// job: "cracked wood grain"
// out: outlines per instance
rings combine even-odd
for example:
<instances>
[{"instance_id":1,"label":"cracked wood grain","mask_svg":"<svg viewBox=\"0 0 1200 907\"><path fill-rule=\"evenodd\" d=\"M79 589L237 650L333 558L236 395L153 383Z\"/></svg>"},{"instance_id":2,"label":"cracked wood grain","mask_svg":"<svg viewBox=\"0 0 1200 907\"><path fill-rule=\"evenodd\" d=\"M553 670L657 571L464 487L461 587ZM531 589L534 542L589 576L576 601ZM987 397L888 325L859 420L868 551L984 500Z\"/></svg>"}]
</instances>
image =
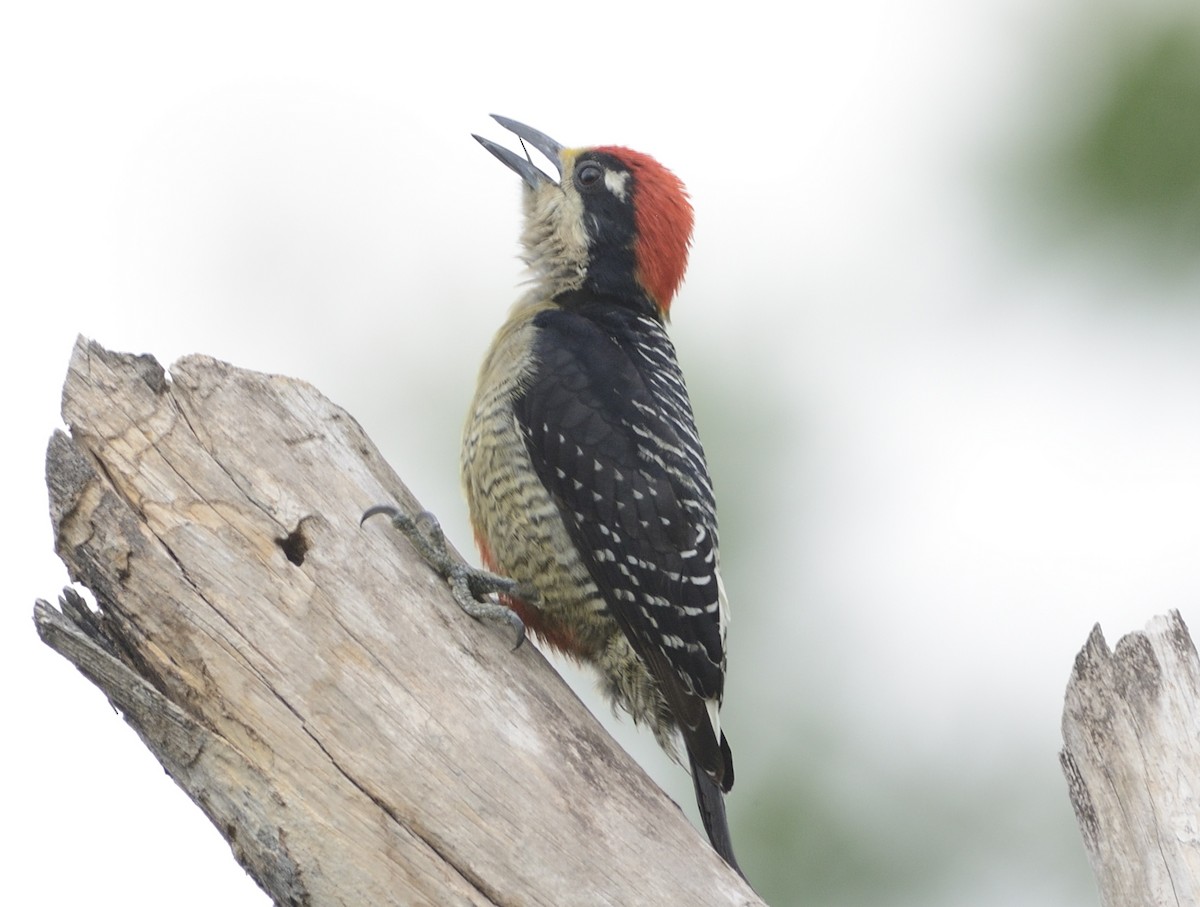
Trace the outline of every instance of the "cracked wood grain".
<instances>
[{"instance_id":1,"label":"cracked wood grain","mask_svg":"<svg viewBox=\"0 0 1200 907\"><path fill-rule=\"evenodd\" d=\"M1110 651L1098 624L1078 656L1068 685L1063 720L1064 747L1060 759L1084 842L1099 883L1102 903L1108 907L1200 906L1200 658L1179 612L1153 618L1145 631L1126 635Z\"/></svg>"},{"instance_id":2,"label":"cracked wood grain","mask_svg":"<svg viewBox=\"0 0 1200 907\"><path fill-rule=\"evenodd\" d=\"M47 451L47 476L57 549L75 581L91 590L100 608L92 611L68 590L57 609L39 601L34 619L44 640L102 689L167 770L230 842L235 856L277 904L534 905L761 904L715 854L677 808L607 736L532 646L513 654L505 631L477 624L460 612L442 583L383 522L359 528L360 513L380 501L421 509L352 418L301 381L245 371L200 355L181 359L167 375L151 357L115 354L81 337L74 352L63 393L63 417L70 430L53 435Z\"/></svg>"}]
</instances>

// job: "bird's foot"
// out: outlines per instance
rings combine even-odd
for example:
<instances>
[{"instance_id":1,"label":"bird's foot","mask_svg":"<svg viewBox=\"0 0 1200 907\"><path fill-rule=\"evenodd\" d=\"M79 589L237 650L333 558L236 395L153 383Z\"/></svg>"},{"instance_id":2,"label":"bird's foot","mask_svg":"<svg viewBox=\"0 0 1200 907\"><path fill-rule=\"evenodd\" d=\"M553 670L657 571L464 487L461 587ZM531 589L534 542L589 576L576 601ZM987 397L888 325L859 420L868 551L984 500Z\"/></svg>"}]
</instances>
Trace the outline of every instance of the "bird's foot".
<instances>
[{"instance_id":1,"label":"bird's foot","mask_svg":"<svg viewBox=\"0 0 1200 907\"><path fill-rule=\"evenodd\" d=\"M515 597L530 603L537 603L537 591L518 582L481 569L474 568L450 554L440 523L432 513L424 511L413 517L391 505L376 505L365 511L359 525L374 515L386 515L394 527L403 533L429 566L447 582L457 603L466 613L474 618L507 623L516 633L515 651L525 640L525 625L517 613L490 597L495 594Z\"/></svg>"}]
</instances>

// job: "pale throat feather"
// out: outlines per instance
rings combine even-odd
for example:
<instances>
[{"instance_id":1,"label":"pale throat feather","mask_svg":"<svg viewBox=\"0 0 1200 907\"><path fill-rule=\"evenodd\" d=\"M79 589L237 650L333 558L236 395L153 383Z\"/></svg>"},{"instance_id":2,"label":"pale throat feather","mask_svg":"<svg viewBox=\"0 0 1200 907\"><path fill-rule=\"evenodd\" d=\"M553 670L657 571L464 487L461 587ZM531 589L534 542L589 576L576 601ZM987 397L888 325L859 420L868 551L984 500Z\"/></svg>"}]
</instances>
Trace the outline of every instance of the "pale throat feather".
<instances>
[{"instance_id":1,"label":"pale throat feather","mask_svg":"<svg viewBox=\"0 0 1200 907\"><path fill-rule=\"evenodd\" d=\"M589 240L584 223L584 208L580 196L555 184L549 183L524 191L525 224L521 239L523 250L522 259L531 271L531 281L545 298L551 298L561 293L579 289L586 279L589 250Z\"/></svg>"}]
</instances>

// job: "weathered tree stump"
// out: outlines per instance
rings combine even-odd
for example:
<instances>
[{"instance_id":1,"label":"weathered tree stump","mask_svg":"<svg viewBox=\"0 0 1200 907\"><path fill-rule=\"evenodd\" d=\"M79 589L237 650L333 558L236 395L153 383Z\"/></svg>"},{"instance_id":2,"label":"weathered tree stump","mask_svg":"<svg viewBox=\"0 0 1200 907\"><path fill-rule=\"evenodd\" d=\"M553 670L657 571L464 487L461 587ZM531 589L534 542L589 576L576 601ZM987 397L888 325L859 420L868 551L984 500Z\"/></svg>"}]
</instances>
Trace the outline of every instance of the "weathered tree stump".
<instances>
[{"instance_id":1,"label":"weathered tree stump","mask_svg":"<svg viewBox=\"0 0 1200 907\"><path fill-rule=\"evenodd\" d=\"M1077 658L1067 690L1063 722L1064 748L1060 757L1088 854L1099 883L1102 901L1108 907L1160 907L1167 905L1200 906L1200 658L1179 612L1152 619L1145 632L1127 634L1110 652L1098 624Z\"/></svg>"},{"instance_id":2,"label":"weathered tree stump","mask_svg":"<svg viewBox=\"0 0 1200 907\"><path fill-rule=\"evenodd\" d=\"M230 842L236 858L278 904L679 905L761 903L636 764L618 748L532 645L513 653L509 630L477 624L460 611L443 583L384 520L359 528L361 512L381 501L421 509L352 418L303 382L244 371L201 355L183 359L166 375L152 358L113 354L82 338L76 346L63 393L63 415L71 434L55 433L48 447L47 472L57 549L74 579L95 594L98 612L68 592L58 610L40 601L34 614L41 637L101 688L166 769Z\"/></svg>"}]
</instances>

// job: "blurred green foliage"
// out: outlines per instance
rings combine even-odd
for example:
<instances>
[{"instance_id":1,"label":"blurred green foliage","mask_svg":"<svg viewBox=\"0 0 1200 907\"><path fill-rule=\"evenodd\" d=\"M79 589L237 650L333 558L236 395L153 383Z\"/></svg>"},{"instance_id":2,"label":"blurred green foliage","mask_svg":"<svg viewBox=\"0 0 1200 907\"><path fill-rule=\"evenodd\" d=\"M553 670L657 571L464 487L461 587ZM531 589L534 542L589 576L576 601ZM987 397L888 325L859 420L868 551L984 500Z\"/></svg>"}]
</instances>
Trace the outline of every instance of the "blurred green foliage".
<instances>
[{"instance_id":1,"label":"blurred green foliage","mask_svg":"<svg viewBox=\"0 0 1200 907\"><path fill-rule=\"evenodd\" d=\"M1057 152L1051 155L1048 176L1056 191L1042 201L1061 200L1068 232L1094 236L1096 231L1120 236L1121 243L1152 269L1168 272L1194 269L1200 249L1200 17L1185 11L1168 20L1145 24L1127 23L1104 29L1105 35L1097 39L1093 55L1101 58L1095 85L1079 101L1084 115L1067 131Z\"/></svg>"},{"instance_id":2,"label":"blurred green foliage","mask_svg":"<svg viewBox=\"0 0 1200 907\"><path fill-rule=\"evenodd\" d=\"M1200 238L1200 31L1177 26L1153 37L1145 46L1137 48L1117 70L1111 93L1080 139L1073 157L1082 186L1090 190L1096 201L1117 216L1145 219L1147 227L1162 231L1165 240L1175 235L1192 243Z\"/></svg>"}]
</instances>

